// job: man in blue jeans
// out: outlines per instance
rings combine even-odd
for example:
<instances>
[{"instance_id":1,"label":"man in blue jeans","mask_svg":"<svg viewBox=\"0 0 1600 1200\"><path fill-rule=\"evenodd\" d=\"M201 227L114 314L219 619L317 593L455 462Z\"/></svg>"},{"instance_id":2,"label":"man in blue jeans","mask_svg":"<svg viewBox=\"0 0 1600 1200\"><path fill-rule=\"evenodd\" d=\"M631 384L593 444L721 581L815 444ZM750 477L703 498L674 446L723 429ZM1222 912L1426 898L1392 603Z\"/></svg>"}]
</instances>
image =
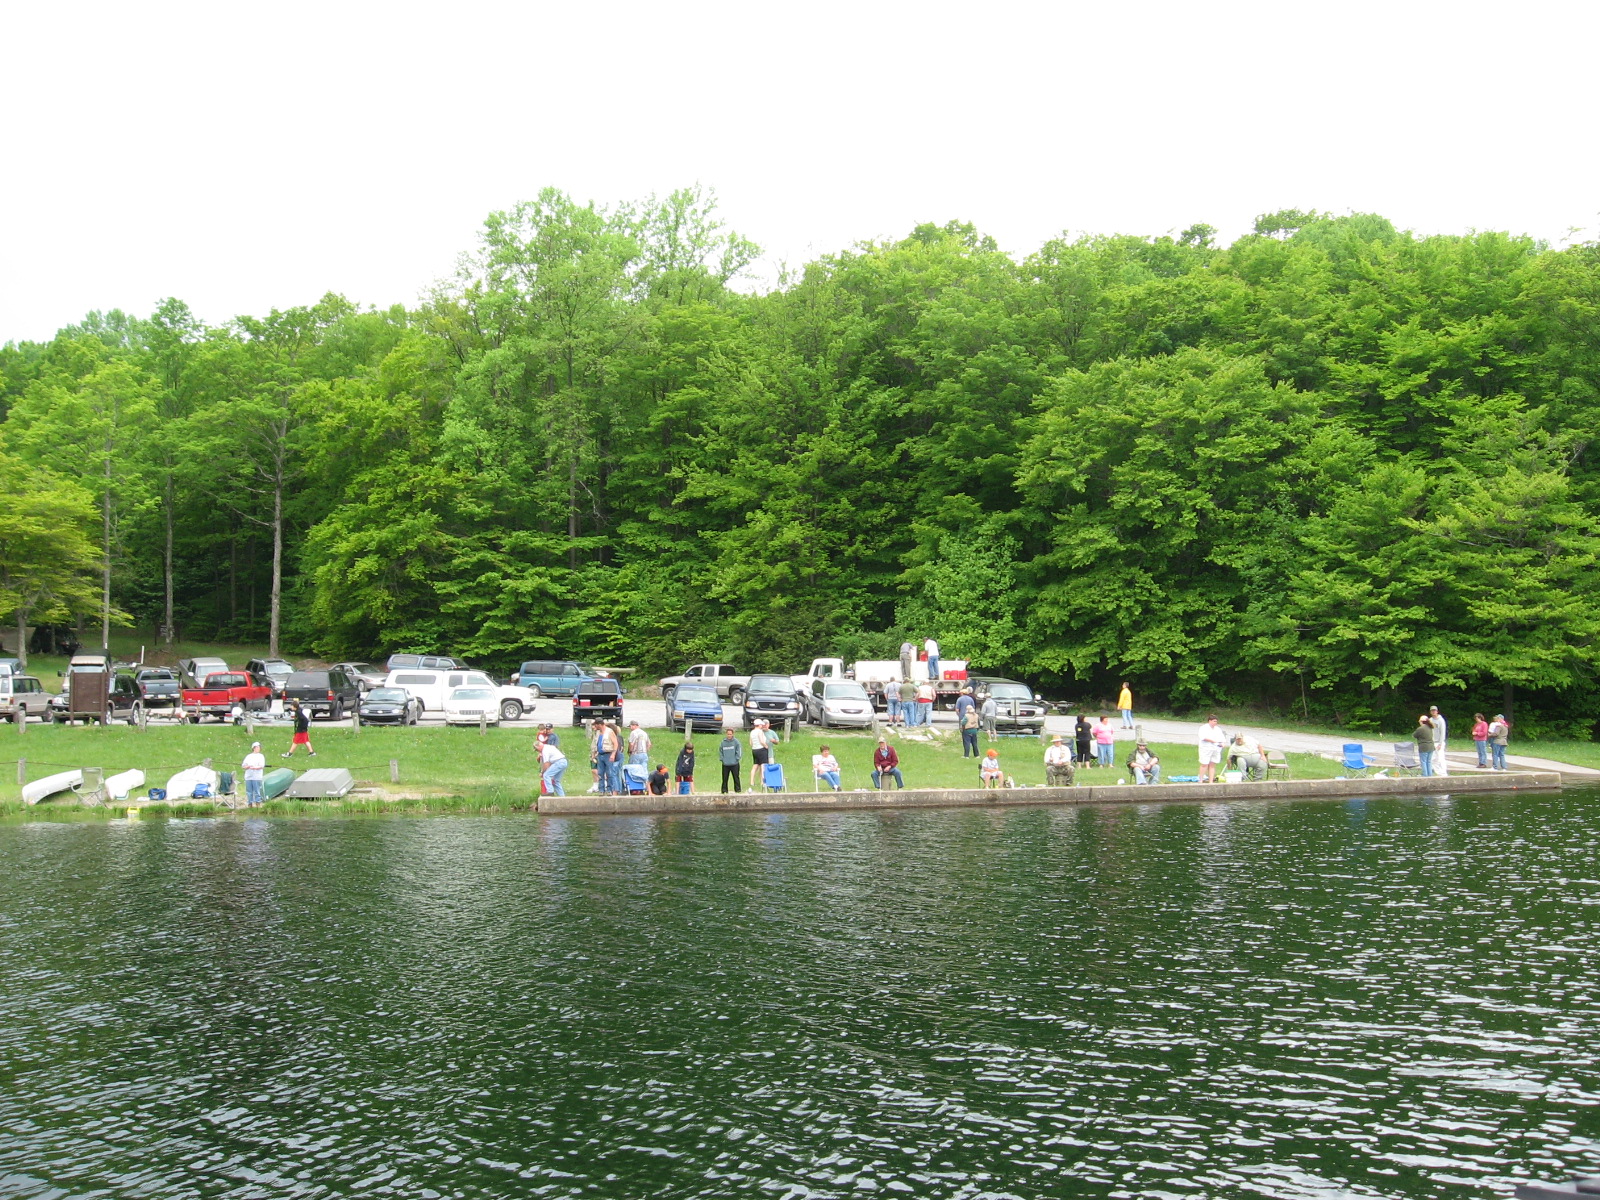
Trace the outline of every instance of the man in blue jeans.
<instances>
[{"instance_id":1,"label":"man in blue jeans","mask_svg":"<svg viewBox=\"0 0 1600 1200\"><path fill-rule=\"evenodd\" d=\"M247 807L258 807L264 802L264 773L266 762L260 742L253 742L250 751L241 762L244 777Z\"/></svg>"},{"instance_id":2,"label":"man in blue jeans","mask_svg":"<svg viewBox=\"0 0 1600 1200\"><path fill-rule=\"evenodd\" d=\"M889 746L886 737L880 737L874 754L873 785L875 789L881 790L885 779L892 776L901 790L905 787L903 776L900 770L897 752Z\"/></svg>"},{"instance_id":3,"label":"man in blue jeans","mask_svg":"<svg viewBox=\"0 0 1600 1200\"><path fill-rule=\"evenodd\" d=\"M1419 725L1412 735L1417 747L1423 777L1434 777L1433 760L1435 748L1435 732L1428 713L1423 713L1419 719Z\"/></svg>"}]
</instances>

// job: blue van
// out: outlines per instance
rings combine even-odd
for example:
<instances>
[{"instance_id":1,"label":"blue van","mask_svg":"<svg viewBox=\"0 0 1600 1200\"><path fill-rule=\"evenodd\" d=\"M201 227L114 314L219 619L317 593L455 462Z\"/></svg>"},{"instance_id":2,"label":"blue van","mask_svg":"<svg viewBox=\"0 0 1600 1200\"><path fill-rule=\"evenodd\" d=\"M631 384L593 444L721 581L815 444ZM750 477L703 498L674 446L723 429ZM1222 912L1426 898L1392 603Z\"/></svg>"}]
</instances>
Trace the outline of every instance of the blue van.
<instances>
[{"instance_id":1,"label":"blue van","mask_svg":"<svg viewBox=\"0 0 1600 1200\"><path fill-rule=\"evenodd\" d=\"M574 695L580 684L596 677L591 667L575 661L557 660L535 660L522 663L513 681L517 685L528 689L537 695L568 696Z\"/></svg>"}]
</instances>

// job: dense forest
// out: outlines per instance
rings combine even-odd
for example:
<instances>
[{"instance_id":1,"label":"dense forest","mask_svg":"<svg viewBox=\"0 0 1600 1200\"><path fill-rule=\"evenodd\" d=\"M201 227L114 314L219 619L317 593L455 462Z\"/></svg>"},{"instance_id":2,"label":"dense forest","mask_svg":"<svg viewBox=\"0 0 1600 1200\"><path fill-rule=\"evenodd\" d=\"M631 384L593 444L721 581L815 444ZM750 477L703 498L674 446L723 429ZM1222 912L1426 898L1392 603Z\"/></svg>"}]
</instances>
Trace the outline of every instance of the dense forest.
<instances>
[{"instance_id":1,"label":"dense forest","mask_svg":"<svg viewBox=\"0 0 1600 1200\"><path fill-rule=\"evenodd\" d=\"M822 653L891 657L904 635L939 637L945 652L1033 682L1057 697L1105 698L1126 677L1150 705L1263 704L1363 725L1404 719L1424 695L1491 710L1514 692L1523 731L1587 735L1600 715L1600 474L1592 444L1600 407L1600 246L1554 249L1506 233L1416 237L1373 215L1272 214L1226 248L1202 225L1177 236L1057 240L1018 262L969 225L930 226L809 263L760 295L736 286L758 249L720 224L710 195L694 189L632 205L581 205L555 190L490 218L456 274L414 308L363 309L340 297L209 327L173 298L146 317L97 312L48 341L0 349L0 620L80 621L95 645L103 619L139 620L172 637L252 639L327 658L434 649L502 668L528 657L577 657L652 671L706 658L787 671Z\"/></svg>"}]
</instances>

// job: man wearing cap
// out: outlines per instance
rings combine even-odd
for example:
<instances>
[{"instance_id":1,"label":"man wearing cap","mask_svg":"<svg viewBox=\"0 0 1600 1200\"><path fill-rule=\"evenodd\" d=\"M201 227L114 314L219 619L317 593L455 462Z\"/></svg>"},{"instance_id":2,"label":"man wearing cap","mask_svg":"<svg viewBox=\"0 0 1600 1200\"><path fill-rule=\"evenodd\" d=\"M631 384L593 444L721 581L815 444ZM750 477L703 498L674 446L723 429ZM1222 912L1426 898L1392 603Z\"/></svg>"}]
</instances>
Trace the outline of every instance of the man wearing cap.
<instances>
[{"instance_id":1,"label":"man wearing cap","mask_svg":"<svg viewBox=\"0 0 1600 1200\"><path fill-rule=\"evenodd\" d=\"M1044 762L1046 769L1046 785L1053 787L1066 787L1074 785L1074 770L1071 751L1067 746L1062 736L1057 733L1044 753Z\"/></svg>"},{"instance_id":2,"label":"man wearing cap","mask_svg":"<svg viewBox=\"0 0 1600 1200\"><path fill-rule=\"evenodd\" d=\"M1133 773L1135 785L1155 784L1160 782L1160 766L1159 759L1149 748L1146 742L1141 740L1137 744L1128 764Z\"/></svg>"},{"instance_id":3,"label":"man wearing cap","mask_svg":"<svg viewBox=\"0 0 1600 1200\"><path fill-rule=\"evenodd\" d=\"M1433 769L1432 775L1440 776L1448 776L1448 771L1445 758L1446 748L1447 723L1437 706L1429 706L1429 720L1435 732L1435 743Z\"/></svg>"},{"instance_id":4,"label":"man wearing cap","mask_svg":"<svg viewBox=\"0 0 1600 1200\"><path fill-rule=\"evenodd\" d=\"M651 741L647 732L641 728L638 720L632 720L630 726L627 742L628 761L630 765L643 765L648 766L651 748Z\"/></svg>"},{"instance_id":5,"label":"man wearing cap","mask_svg":"<svg viewBox=\"0 0 1600 1200\"><path fill-rule=\"evenodd\" d=\"M889 745L886 737L880 736L874 755L874 768L872 774L874 788L881 790L884 779L890 775L894 778L898 787L903 790L905 786L903 776L900 770L897 752Z\"/></svg>"},{"instance_id":6,"label":"man wearing cap","mask_svg":"<svg viewBox=\"0 0 1600 1200\"><path fill-rule=\"evenodd\" d=\"M1419 716L1417 728L1413 732L1412 737L1416 745L1423 777L1432 777L1434 772L1435 730L1429 715L1425 713Z\"/></svg>"},{"instance_id":7,"label":"man wearing cap","mask_svg":"<svg viewBox=\"0 0 1600 1200\"><path fill-rule=\"evenodd\" d=\"M264 802L264 774L266 763L260 742L253 742L250 751L241 762L244 775L247 808L259 806Z\"/></svg>"},{"instance_id":8,"label":"man wearing cap","mask_svg":"<svg viewBox=\"0 0 1600 1200\"><path fill-rule=\"evenodd\" d=\"M752 755L752 778L755 785L759 786L762 775L762 769L770 760L773 737L770 731L770 723L765 719L759 718L754 721L749 737L749 741Z\"/></svg>"},{"instance_id":9,"label":"man wearing cap","mask_svg":"<svg viewBox=\"0 0 1600 1200\"><path fill-rule=\"evenodd\" d=\"M1492 757L1493 770L1502 772L1506 770L1505 759L1509 730L1509 724L1503 714L1497 714L1489 725L1488 736L1489 746Z\"/></svg>"}]
</instances>

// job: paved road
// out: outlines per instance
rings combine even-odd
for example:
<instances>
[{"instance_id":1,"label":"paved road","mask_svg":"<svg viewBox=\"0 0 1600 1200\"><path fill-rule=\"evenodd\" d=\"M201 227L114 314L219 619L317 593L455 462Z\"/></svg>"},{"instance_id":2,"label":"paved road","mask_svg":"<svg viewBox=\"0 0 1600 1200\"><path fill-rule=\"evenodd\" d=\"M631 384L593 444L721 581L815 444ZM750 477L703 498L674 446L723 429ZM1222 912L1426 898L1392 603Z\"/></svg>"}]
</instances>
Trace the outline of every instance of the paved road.
<instances>
[{"instance_id":1,"label":"paved road","mask_svg":"<svg viewBox=\"0 0 1600 1200\"><path fill-rule=\"evenodd\" d=\"M1392 745L1354 734L1346 737L1280 730L1264 726L1224 724L1229 733L1244 732L1270 748L1290 752L1311 753L1339 759L1344 742L1363 742L1368 753L1384 763L1389 760ZM1115 730L1119 743L1140 734L1156 742L1195 744L1198 727L1197 723L1163 719L1139 719L1137 731ZM532 730L546 720L563 729L572 728L572 701L545 697L537 702L533 711L517 721L505 722L502 728ZM637 719L646 729L665 730L667 706L658 699L629 699L624 703L627 719ZM1571 776L1600 777L1599 770L1508 753L1508 765L1530 769L1555 770ZM1467 742L1465 752L1452 751L1448 756L1452 769L1476 773L1476 755ZM1046 731L1070 736L1074 717L1052 716L1046 718ZM738 707L724 706L724 720L736 729L742 729L742 713ZM954 732L954 713L938 712L934 718L936 727ZM443 728L443 719L438 713L425 715L421 727ZM340 722L314 722L313 729L350 727L348 719ZM261 727L268 733L287 729L282 725ZM1112 725L1121 725L1116 717Z\"/></svg>"}]
</instances>

